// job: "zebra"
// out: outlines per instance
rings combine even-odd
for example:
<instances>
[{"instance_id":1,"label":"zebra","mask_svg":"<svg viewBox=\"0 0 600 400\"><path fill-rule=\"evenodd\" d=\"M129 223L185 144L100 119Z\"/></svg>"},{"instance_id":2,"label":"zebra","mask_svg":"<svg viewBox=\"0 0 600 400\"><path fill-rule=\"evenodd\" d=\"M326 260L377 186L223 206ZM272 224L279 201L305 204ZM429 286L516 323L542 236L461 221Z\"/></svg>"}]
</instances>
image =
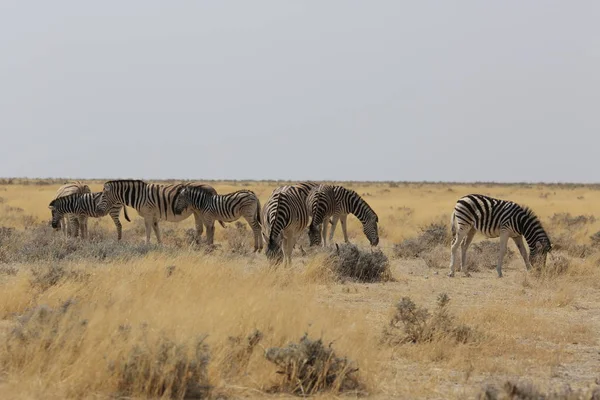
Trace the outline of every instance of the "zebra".
<instances>
[{"instance_id":1,"label":"zebra","mask_svg":"<svg viewBox=\"0 0 600 400\"><path fill-rule=\"evenodd\" d=\"M280 264L283 258L285 265L291 265L291 256L294 245L297 239L304 231L308 225L309 221L309 213L306 203L306 198L303 189L295 185L293 186L286 186L275 189L268 200L263 207L262 218L263 216L262 232L264 241L267 243L267 248L265 253L268 259L275 264Z\"/></svg>"},{"instance_id":2,"label":"zebra","mask_svg":"<svg viewBox=\"0 0 600 400\"><path fill-rule=\"evenodd\" d=\"M49 205L52 215L51 226L55 229L60 229L60 223L65 215L73 215L79 222L79 227L82 239L88 238L87 221L87 217L101 218L109 213L116 227L118 240L122 239L122 225L119 218L121 208L123 208L125 219L130 221L125 208L120 205L116 205L109 209L108 213L100 211L98 205L103 192L95 193L75 193L57 198L51 201Z\"/></svg>"},{"instance_id":3,"label":"zebra","mask_svg":"<svg viewBox=\"0 0 600 400\"><path fill-rule=\"evenodd\" d=\"M57 191L53 200L58 198L72 194L78 193L83 194L87 193L91 193L89 186L83 182L79 181L73 181L73 182L62 185ZM69 214L64 216L59 222L62 230L65 236L78 236L79 230L79 223L78 218L74 215ZM84 227L87 229L87 226Z\"/></svg>"},{"instance_id":4,"label":"zebra","mask_svg":"<svg viewBox=\"0 0 600 400\"><path fill-rule=\"evenodd\" d=\"M242 217L246 220L253 232L254 236L254 252L261 252L263 245L261 230L261 207L259 199L253 191L247 190L240 190L232 193L220 195L198 186L187 186L180 188L179 193L174 205L174 214L179 215L183 212L190 206L196 214L200 214L207 231L207 243L212 246L214 239L214 223L217 219L223 227L223 222L233 222Z\"/></svg>"},{"instance_id":5,"label":"zebra","mask_svg":"<svg viewBox=\"0 0 600 400\"><path fill-rule=\"evenodd\" d=\"M151 230L153 229L158 243L162 243L158 222L162 220L173 222L179 222L194 214L196 231L196 238L198 242L202 231L202 217L191 209L183 210L180 214L176 214L174 207L181 188L191 186L201 187L216 195L216 190L210 186L192 183L163 185L147 183L141 180L113 180L105 182L99 207L102 210L106 210L117 204L127 205L135 209L145 222L146 243L150 243Z\"/></svg>"},{"instance_id":6,"label":"zebra","mask_svg":"<svg viewBox=\"0 0 600 400\"><path fill-rule=\"evenodd\" d=\"M312 218L309 227L309 234L310 246L322 244L324 248L326 244L327 231L330 219L335 213L336 201L333 186L327 185L319 185L311 190L307 198L307 207Z\"/></svg>"},{"instance_id":7,"label":"zebra","mask_svg":"<svg viewBox=\"0 0 600 400\"><path fill-rule=\"evenodd\" d=\"M365 200L353 190L347 189L342 186L334 186L333 189L335 195L336 205L336 209L331 222L332 226L329 238L332 242L338 220L341 221L341 224L345 242L349 243L346 223L348 214L352 214L356 216L363 225L363 231L372 246L377 246L379 242L378 227L378 216Z\"/></svg>"},{"instance_id":8,"label":"zebra","mask_svg":"<svg viewBox=\"0 0 600 400\"><path fill-rule=\"evenodd\" d=\"M552 247L549 237L543 228L540 221L531 209L517 204L511 201L498 199L478 194L469 194L457 200L451 218L451 230L453 238L451 246L450 277L454 277L456 254L460 244L462 252L461 257L460 271L464 268L466 263L466 252L477 231L489 238L500 237L500 250L498 262L496 269L498 277L502 277L502 263L507 247L508 238L512 239L518 248L528 271L532 266L532 262L537 266L545 267L547 255ZM528 243L530 251L528 256L523 239Z\"/></svg>"}]
</instances>

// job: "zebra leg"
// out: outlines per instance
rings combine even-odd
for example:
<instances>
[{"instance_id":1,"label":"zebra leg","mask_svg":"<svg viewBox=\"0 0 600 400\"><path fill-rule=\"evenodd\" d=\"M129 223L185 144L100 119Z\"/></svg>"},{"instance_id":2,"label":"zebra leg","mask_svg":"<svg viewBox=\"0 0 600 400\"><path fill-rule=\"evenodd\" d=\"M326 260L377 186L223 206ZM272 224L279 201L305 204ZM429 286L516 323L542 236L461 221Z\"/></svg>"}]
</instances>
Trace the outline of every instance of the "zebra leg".
<instances>
[{"instance_id":1,"label":"zebra leg","mask_svg":"<svg viewBox=\"0 0 600 400\"><path fill-rule=\"evenodd\" d=\"M345 215L340 216L340 220L344 238L345 243L349 243L349 241L347 233L347 214Z\"/></svg>"},{"instance_id":2,"label":"zebra leg","mask_svg":"<svg viewBox=\"0 0 600 400\"><path fill-rule=\"evenodd\" d=\"M201 236L203 232L203 219L201 215L197 213L194 213L195 226L196 230L196 236L195 240L196 244L200 244L201 238Z\"/></svg>"},{"instance_id":3,"label":"zebra leg","mask_svg":"<svg viewBox=\"0 0 600 400\"><path fill-rule=\"evenodd\" d=\"M284 264L286 266L290 266L290 268L292 263L291 259L293 248L295 244L291 237L290 239L286 234L283 239Z\"/></svg>"},{"instance_id":4,"label":"zebra leg","mask_svg":"<svg viewBox=\"0 0 600 400\"><path fill-rule=\"evenodd\" d=\"M73 237L77 237L79 236L80 226L78 218L74 218L68 217L70 221L71 233L71 234Z\"/></svg>"},{"instance_id":5,"label":"zebra leg","mask_svg":"<svg viewBox=\"0 0 600 400\"><path fill-rule=\"evenodd\" d=\"M521 236L517 236L519 237L514 237L512 238L518 248L521 255L525 263L526 267L528 271L531 269L531 265L529 259L528 254L523 241L523 237Z\"/></svg>"},{"instance_id":6,"label":"zebra leg","mask_svg":"<svg viewBox=\"0 0 600 400\"><path fill-rule=\"evenodd\" d=\"M120 222L119 217L121 208L120 207L118 208L114 208L109 211L109 214L115 225L117 230L117 234L118 240L122 240L122 225Z\"/></svg>"},{"instance_id":7,"label":"zebra leg","mask_svg":"<svg viewBox=\"0 0 600 400\"><path fill-rule=\"evenodd\" d=\"M458 249L461 244L463 239L467 233L467 231L459 229L456 234L452 242L451 247L450 273L447 275L450 277L455 277L455 269L456 257Z\"/></svg>"},{"instance_id":8,"label":"zebra leg","mask_svg":"<svg viewBox=\"0 0 600 400\"><path fill-rule=\"evenodd\" d=\"M459 271L463 271L466 275L467 274L467 270L466 263L467 258L466 256L468 248L470 245L475 235L476 231L473 227L471 229L461 243L461 261Z\"/></svg>"},{"instance_id":9,"label":"zebra leg","mask_svg":"<svg viewBox=\"0 0 600 400\"><path fill-rule=\"evenodd\" d=\"M252 216L244 216L244 218L253 231L254 239L254 252L261 252L263 246L261 230L261 226L255 214Z\"/></svg>"},{"instance_id":10,"label":"zebra leg","mask_svg":"<svg viewBox=\"0 0 600 400\"><path fill-rule=\"evenodd\" d=\"M87 231L87 217L85 216L79 216L78 218L79 228L80 226L81 235L82 239L86 239L88 238Z\"/></svg>"},{"instance_id":11,"label":"zebra leg","mask_svg":"<svg viewBox=\"0 0 600 400\"><path fill-rule=\"evenodd\" d=\"M146 244L148 244L150 243L150 239L152 227L152 217L147 217L144 219L146 234Z\"/></svg>"},{"instance_id":12,"label":"zebra leg","mask_svg":"<svg viewBox=\"0 0 600 400\"><path fill-rule=\"evenodd\" d=\"M332 242L333 241L334 233L336 229L337 224L339 219L339 216L333 216L331 220L331 224L332 224L331 230L329 238L330 242ZM327 221L324 221L324 223L327 223Z\"/></svg>"},{"instance_id":13,"label":"zebra leg","mask_svg":"<svg viewBox=\"0 0 600 400\"><path fill-rule=\"evenodd\" d=\"M158 220L154 219L156 220L153 220L152 226L157 239L157 243L160 244L162 243L160 231L158 223Z\"/></svg>"},{"instance_id":14,"label":"zebra leg","mask_svg":"<svg viewBox=\"0 0 600 400\"><path fill-rule=\"evenodd\" d=\"M500 247L498 263L496 270L497 270L498 276L500 279L503 275L502 274L502 264L504 256L506 252L509 235L508 231L502 231L500 235Z\"/></svg>"},{"instance_id":15,"label":"zebra leg","mask_svg":"<svg viewBox=\"0 0 600 400\"><path fill-rule=\"evenodd\" d=\"M326 241L328 228L328 218L324 219L321 229L322 246L323 248L327 247Z\"/></svg>"},{"instance_id":16,"label":"zebra leg","mask_svg":"<svg viewBox=\"0 0 600 400\"><path fill-rule=\"evenodd\" d=\"M206 227L207 237L207 244L209 245L213 245L214 241L215 226L215 222L214 219L206 217L204 220L204 223Z\"/></svg>"}]
</instances>

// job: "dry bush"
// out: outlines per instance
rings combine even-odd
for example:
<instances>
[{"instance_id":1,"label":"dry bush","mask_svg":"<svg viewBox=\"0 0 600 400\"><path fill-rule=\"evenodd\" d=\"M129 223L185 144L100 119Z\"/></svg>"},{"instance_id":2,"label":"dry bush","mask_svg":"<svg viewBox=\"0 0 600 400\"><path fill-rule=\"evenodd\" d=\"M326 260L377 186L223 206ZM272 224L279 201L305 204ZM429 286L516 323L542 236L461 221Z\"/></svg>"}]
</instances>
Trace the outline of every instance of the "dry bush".
<instances>
[{"instance_id":1,"label":"dry bush","mask_svg":"<svg viewBox=\"0 0 600 400\"><path fill-rule=\"evenodd\" d=\"M231 226L225 230L224 238L228 244L229 248L233 254L244 255L250 254L253 250L249 245L248 240L254 236L251 230L247 228L247 224L243 223L239 221L236 221L233 230Z\"/></svg>"},{"instance_id":2,"label":"dry bush","mask_svg":"<svg viewBox=\"0 0 600 400\"><path fill-rule=\"evenodd\" d=\"M384 340L391 344L414 343L431 342L437 340L450 338L459 343L466 343L475 340L476 336L475 331L469 326L462 324L457 324L455 318L448 310L448 306L450 299L444 292L438 296L435 310L432 315L426 308L419 307L408 297L403 297L400 302L396 305L396 309L389 326L384 331Z\"/></svg>"},{"instance_id":3,"label":"dry bush","mask_svg":"<svg viewBox=\"0 0 600 400\"><path fill-rule=\"evenodd\" d=\"M354 279L363 282L372 282L387 281L391 280L391 273L387 256L379 249L367 251L360 250L356 245L350 244L336 245L336 249L330 253L325 262L339 279L343 280L347 278Z\"/></svg>"},{"instance_id":4,"label":"dry bush","mask_svg":"<svg viewBox=\"0 0 600 400\"><path fill-rule=\"evenodd\" d=\"M321 339L311 341L306 333L298 343L290 343L285 347L268 349L265 358L279 367L277 373L282 375L281 382L271 391L291 393L304 396L324 391L328 391L336 393L342 392L355 391L360 388L360 383L357 375L358 369L353 362L345 357L337 357L330 344L326 348L323 344Z\"/></svg>"},{"instance_id":5,"label":"dry bush","mask_svg":"<svg viewBox=\"0 0 600 400\"><path fill-rule=\"evenodd\" d=\"M600 231L597 232L590 236L590 238L592 246L597 248L600 247Z\"/></svg>"},{"instance_id":6,"label":"dry bush","mask_svg":"<svg viewBox=\"0 0 600 400\"><path fill-rule=\"evenodd\" d=\"M110 363L109 367L117 377L117 388L120 396L144 395L145 397L154 398L162 397L180 399L199 399L208 397L210 390L207 368L210 359L208 346L204 343L206 336L199 336L192 345L177 343L162 334L156 341L150 342L145 335L139 343L134 345L122 360Z\"/></svg>"},{"instance_id":7,"label":"dry bush","mask_svg":"<svg viewBox=\"0 0 600 400\"><path fill-rule=\"evenodd\" d=\"M125 261L145 255L152 251L158 251L173 254L178 250L176 248L138 242L117 241L114 236L104 234L102 230L94 230L95 234L90 230L90 240L83 240L79 238L71 238L65 239L63 235L44 225L38 225L32 228L21 231L15 231L5 228L0 231L0 263L23 263L23 264L56 262L61 261L78 261L87 259L103 261L116 260L116 259Z\"/></svg>"},{"instance_id":8,"label":"dry bush","mask_svg":"<svg viewBox=\"0 0 600 400\"><path fill-rule=\"evenodd\" d=\"M476 397L480 400L600 400L600 388L596 387L588 390L580 390L574 391L571 387L567 385L559 390L545 393L537 388L531 383L507 381L499 388L494 385L489 385Z\"/></svg>"},{"instance_id":9,"label":"dry bush","mask_svg":"<svg viewBox=\"0 0 600 400\"><path fill-rule=\"evenodd\" d=\"M228 337L229 347L221 364L223 369L222 375L226 378L238 375L245 372L255 348L259 344L263 337L263 333L260 331L255 329L254 331L245 337L239 336L232 336Z\"/></svg>"},{"instance_id":10,"label":"dry bush","mask_svg":"<svg viewBox=\"0 0 600 400\"><path fill-rule=\"evenodd\" d=\"M571 266L571 261L567 255L566 257L563 253L552 251L548 256L545 268L538 268L534 267L532 270L533 275L542 278L553 278L566 273Z\"/></svg>"},{"instance_id":11,"label":"dry bush","mask_svg":"<svg viewBox=\"0 0 600 400\"><path fill-rule=\"evenodd\" d=\"M398 258L415 258L420 256L425 252L430 250L439 245L445 245L450 246L451 238L447 223L441 222L434 222L424 227L420 228L421 234L416 238L410 238L405 240L401 243L394 245L394 256Z\"/></svg>"},{"instance_id":12,"label":"dry bush","mask_svg":"<svg viewBox=\"0 0 600 400\"><path fill-rule=\"evenodd\" d=\"M554 213L550 218L550 222L555 226L570 228L579 228L585 225L594 223L597 219L592 215L583 215L573 216L569 213Z\"/></svg>"}]
</instances>

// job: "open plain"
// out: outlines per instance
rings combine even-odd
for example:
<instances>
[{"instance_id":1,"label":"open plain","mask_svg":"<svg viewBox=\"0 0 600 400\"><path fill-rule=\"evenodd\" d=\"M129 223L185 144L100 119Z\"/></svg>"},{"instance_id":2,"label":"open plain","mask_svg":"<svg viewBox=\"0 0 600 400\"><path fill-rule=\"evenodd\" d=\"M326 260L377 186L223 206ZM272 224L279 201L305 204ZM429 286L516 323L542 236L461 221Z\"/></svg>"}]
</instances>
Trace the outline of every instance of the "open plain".
<instances>
[{"instance_id":1,"label":"open plain","mask_svg":"<svg viewBox=\"0 0 600 400\"><path fill-rule=\"evenodd\" d=\"M574 390L592 390L600 376L600 233L600 187L588 185L407 183L339 183L358 192L379 215L380 250L388 257L390 276L380 281L364 282L337 274L330 266L337 249L309 249L305 241L295 249L292 268L270 267L264 254L252 253L252 233L244 221L217 228L214 247L192 244L193 217L179 223L161 223L163 245L144 244L144 223L133 209L128 210L133 222L123 222L123 240L118 243L110 217L88 221L90 239L68 238L50 228L48 204L64 180L0 180L0 397L15 399L190 397L235 398L286 397L304 389L291 389L275 363L264 357L268 349L299 341L305 335L331 346L337 357L351 359L353 384L348 386L340 379L317 395L325 397L344 395L374 398L475 398L488 389L488 394L512 384L543 392L562 391L567 383ZM495 277L496 243L477 236L470 250L469 276L447 277L449 258L449 219L456 199L468 193L481 193L530 206L541 220L554 245L545 270L528 272L511 241L502 279ZM281 182L207 182L222 194L243 188L255 191L262 203ZM409 320L398 317L403 297L429 310L429 316L413 321L421 333L407 338ZM356 218L349 217L349 240L367 254L371 251ZM446 316L442 328L435 328L441 308ZM103 181L89 181L92 191L101 191ZM442 293L450 299L445 305L436 305ZM343 242L339 225L333 242Z\"/></svg>"}]
</instances>

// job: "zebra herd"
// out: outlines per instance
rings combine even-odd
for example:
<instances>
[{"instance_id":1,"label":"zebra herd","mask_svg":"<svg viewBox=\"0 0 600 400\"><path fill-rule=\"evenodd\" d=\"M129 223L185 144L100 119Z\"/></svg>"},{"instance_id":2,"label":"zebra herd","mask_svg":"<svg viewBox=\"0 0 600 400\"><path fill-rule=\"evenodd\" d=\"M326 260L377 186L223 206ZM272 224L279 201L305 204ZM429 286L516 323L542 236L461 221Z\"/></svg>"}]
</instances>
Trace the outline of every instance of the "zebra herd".
<instances>
[{"instance_id":1,"label":"zebra herd","mask_svg":"<svg viewBox=\"0 0 600 400\"><path fill-rule=\"evenodd\" d=\"M252 229L254 240L254 252L261 252L266 242L266 256L273 263L291 264L292 249L307 227L310 244L325 246L332 241L338 221L341 222L344 239L348 243L347 214L354 214L362 224L364 233L372 246L379 245L378 215L356 191L339 186L305 182L275 188L263 208L254 191L243 190L221 195L211 186L198 183L186 183L166 185L153 184L138 180L113 180L105 183L102 192L94 193L82 181L61 186L49 206L52 213L51 226L57 230L62 228L66 235L87 237L87 218L110 215L117 229L117 239L122 238L122 226L119 220L120 211L123 207L125 218L129 221L125 206L133 207L144 220L147 244L153 231L159 244L161 240L159 221L179 222L193 215L195 220L196 239L198 243L205 227L207 244L214 244L215 221L223 224L244 218ZM467 250L477 231L489 238L500 237L500 249L497 267L497 275L502 278L502 264L509 237L515 242L528 270L534 265L544 267L552 245L549 238L535 214L528 208L509 201L476 194L461 197L456 203L451 218L452 244L449 276L454 277L458 248L461 247L461 261L458 269L462 271L466 263ZM524 241L530 246L528 254ZM328 228L331 223L331 230L328 238Z\"/></svg>"},{"instance_id":2,"label":"zebra herd","mask_svg":"<svg viewBox=\"0 0 600 400\"><path fill-rule=\"evenodd\" d=\"M213 244L215 227L217 220L223 227L225 222L233 222L243 217L252 229L254 240L254 252L263 250L263 243L267 244L266 256L275 264L285 260L285 264L291 264L291 252L299 236L308 228L311 245L326 245L327 224L332 223L331 240L338 220L342 223L344 239L348 242L346 222L347 214L354 214L363 223L363 230L372 245L376 246L379 241L377 225L378 217L369 205L355 192L341 186L322 185L312 182L305 182L276 188L262 209L260 201L254 191L242 190L227 194L218 194L214 188L206 184L188 183L165 185L148 183L140 180L113 180L105 183L102 192L91 193L88 186L78 181L61 187L49 206L52 213L51 225L55 229L63 229L67 235L87 237L87 218L110 215L116 226L118 240L122 237L122 228L119 218L120 210L126 206L134 208L145 221L146 242L150 243L151 231L155 234L157 242L161 243L159 221L179 222L193 215L195 220L196 241L199 242L205 227L207 244ZM129 220L125 210L125 218Z\"/></svg>"}]
</instances>

